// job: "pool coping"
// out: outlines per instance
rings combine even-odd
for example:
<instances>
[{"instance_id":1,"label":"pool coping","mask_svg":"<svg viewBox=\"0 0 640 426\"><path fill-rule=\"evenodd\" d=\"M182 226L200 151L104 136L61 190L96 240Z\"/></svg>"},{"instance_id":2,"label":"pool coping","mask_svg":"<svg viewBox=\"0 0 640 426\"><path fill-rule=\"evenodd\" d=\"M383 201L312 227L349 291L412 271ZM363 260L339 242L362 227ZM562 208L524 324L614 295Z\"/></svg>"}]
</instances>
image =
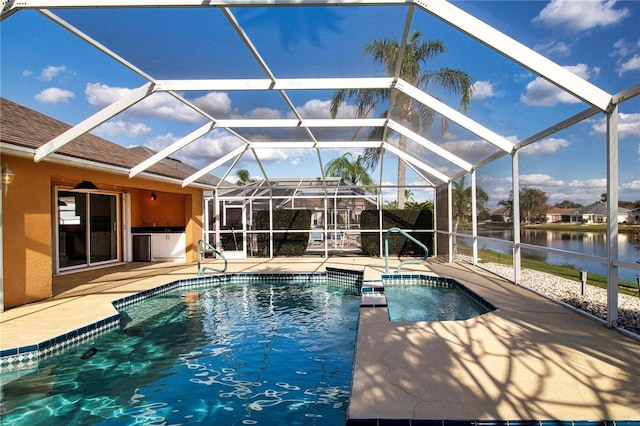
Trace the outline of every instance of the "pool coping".
<instances>
[{"instance_id":1,"label":"pool coping","mask_svg":"<svg viewBox=\"0 0 640 426\"><path fill-rule=\"evenodd\" d=\"M623 364L628 377L638 377L640 373L640 347L635 340L533 292L471 265L441 264L430 265L434 274L450 277L487 301L495 302L496 310L468 320L391 322L387 306L362 306L346 426L473 426L477 425L516 426L640 426L640 414L632 409L640 403L640 382L630 379L623 381L616 372ZM540 362L548 356L548 374L536 381L519 374L538 370ZM500 371L504 359L517 368ZM484 388L478 378L489 379ZM521 336L535 337L531 341Z\"/></svg>"}]
</instances>

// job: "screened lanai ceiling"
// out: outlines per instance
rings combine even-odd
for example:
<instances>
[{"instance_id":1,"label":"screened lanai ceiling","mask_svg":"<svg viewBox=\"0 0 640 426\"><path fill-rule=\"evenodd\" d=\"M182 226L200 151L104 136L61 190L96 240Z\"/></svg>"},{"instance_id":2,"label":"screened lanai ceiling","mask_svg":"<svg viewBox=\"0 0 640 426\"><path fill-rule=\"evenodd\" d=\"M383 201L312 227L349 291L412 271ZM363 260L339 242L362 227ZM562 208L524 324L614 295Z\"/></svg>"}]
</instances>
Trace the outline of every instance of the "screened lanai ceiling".
<instances>
[{"instance_id":1,"label":"screened lanai ceiling","mask_svg":"<svg viewBox=\"0 0 640 426\"><path fill-rule=\"evenodd\" d=\"M47 31L64 31L69 42L51 55L68 56L73 49L79 61L96 61L95 74L83 90L91 108L80 109L70 116L75 126L35 151L35 161L42 161L85 132L95 132L124 145L136 143L123 136L126 123L137 123L141 132L163 128L162 134L149 143L158 152L129 171L132 178L166 157L183 156L200 171L182 181L185 187L207 173L229 178L240 167L251 169L252 174L268 180L292 175L325 178L324 169L329 161L351 151L354 159L366 148L383 148L383 158L373 177L381 185L385 180L382 169L392 169L401 158L422 184L435 187L583 121L610 112L617 103L639 94L638 84L625 86L627 79L607 85L607 91L571 67L554 62L541 52L538 40L514 40L508 17L516 8L542 8L537 2L504 2L504 16L488 15L488 2L459 2L411 0L229 0L225 1L163 0L23 0L4 2L2 25L7 33L34 20L47 22ZM493 112L510 107L499 99L461 111L458 97L437 86L414 86L401 78L399 69L387 71L362 51L371 40L392 39L399 40L399 56L406 54L406 40L417 30L425 40L441 39L449 51L430 60L429 67L462 69L480 84L484 75L473 76L482 68L491 68L509 76L530 76L520 82L523 93L534 83L565 98L562 108L546 109L531 103L526 107L539 111L534 124L522 125L517 109L511 119L496 119ZM390 90L391 96L363 116L357 116L353 99L341 104L334 119L329 112L330 98L338 90ZM393 104L401 97L409 98L437 116L432 127L420 130L405 121ZM482 84L474 85L475 99L481 99ZM445 132L440 124L440 117L446 122ZM44 43L48 33L40 33Z\"/></svg>"}]
</instances>

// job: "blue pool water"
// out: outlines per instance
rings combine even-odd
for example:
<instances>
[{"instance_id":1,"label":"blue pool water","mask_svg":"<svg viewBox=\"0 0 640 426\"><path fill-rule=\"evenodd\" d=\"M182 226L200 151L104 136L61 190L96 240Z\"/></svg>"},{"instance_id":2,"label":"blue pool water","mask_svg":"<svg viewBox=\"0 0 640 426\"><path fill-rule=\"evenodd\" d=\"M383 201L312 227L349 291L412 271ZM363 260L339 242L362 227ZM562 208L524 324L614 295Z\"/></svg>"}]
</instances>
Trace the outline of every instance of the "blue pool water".
<instances>
[{"instance_id":1,"label":"blue pool water","mask_svg":"<svg viewBox=\"0 0 640 426\"><path fill-rule=\"evenodd\" d=\"M277 283L220 286L196 293L167 293L126 312L131 319L123 331L106 335L90 346L85 346L42 363L37 371L3 385L0 411L3 425L73 424L130 425L188 424L193 423L224 425L333 425L345 423L353 359L359 302L359 298L328 289L326 284ZM95 347L95 355L85 351Z\"/></svg>"},{"instance_id":2,"label":"blue pool water","mask_svg":"<svg viewBox=\"0 0 640 426\"><path fill-rule=\"evenodd\" d=\"M482 304L456 285L404 284L386 285L384 291L387 301L390 321L394 322L407 321L439 321L466 320L483 314L490 311L491 307Z\"/></svg>"}]
</instances>

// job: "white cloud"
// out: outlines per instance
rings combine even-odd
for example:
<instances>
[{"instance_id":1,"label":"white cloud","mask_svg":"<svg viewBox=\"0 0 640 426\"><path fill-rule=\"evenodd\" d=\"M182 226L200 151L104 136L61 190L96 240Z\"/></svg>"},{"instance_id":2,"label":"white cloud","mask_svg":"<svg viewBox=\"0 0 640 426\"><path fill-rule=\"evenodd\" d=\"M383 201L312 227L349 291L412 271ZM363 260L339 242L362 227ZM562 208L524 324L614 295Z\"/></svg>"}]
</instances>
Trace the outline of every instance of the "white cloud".
<instances>
[{"instance_id":1,"label":"white cloud","mask_svg":"<svg viewBox=\"0 0 640 426\"><path fill-rule=\"evenodd\" d=\"M444 149L459 157L471 162L475 162L483 159L496 152L497 148L488 142L478 139L472 140L451 140L439 145Z\"/></svg>"},{"instance_id":2,"label":"white cloud","mask_svg":"<svg viewBox=\"0 0 640 426\"><path fill-rule=\"evenodd\" d=\"M614 49L610 56L615 57L624 57L632 55L640 50L640 39L634 42L628 42L624 37L616 42L613 46Z\"/></svg>"},{"instance_id":3,"label":"white cloud","mask_svg":"<svg viewBox=\"0 0 640 426\"><path fill-rule=\"evenodd\" d=\"M150 133L151 129L143 123L133 123L120 120L118 121L109 121L96 128L93 133L102 137L107 138L120 135L135 137Z\"/></svg>"},{"instance_id":4,"label":"white cloud","mask_svg":"<svg viewBox=\"0 0 640 426\"><path fill-rule=\"evenodd\" d=\"M565 182L546 174L524 174L519 176L520 186L539 187L558 187L565 186Z\"/></svg>"},{"instance_id":5,"label":"white cloud","mask_svg":"<svg viewBox=\"0 0 640 426\"><path fill-rule=\"evenodd\" d=\"M27 69L23 71L22 74L23 77L28 77L32 75L33 75L33 71L28 69Z\"/></svg>"},{"instance_id":6,"label":"white cloud","mask_svg":"<svg viewBox=\"0 0 640 426\"><path fill-rule=\"evenodd\" d=\"M215 117L229 114L232 110L232 102L227 93L221 92L213 92L194 99L193 103L200 108Z\"/></svg>"},{"instance_id":7,"label":"white cloud","mask_svg":"<svg viewBox=\"0 0 640 426\"><path fill-rule=\"evenodd\" d=\"M528 105L541 106L552 106L558 103L577 103L581 102L579 99L555 86L541 77L538 77L526 85L526 91L521 97L521 101ZM577 65L564 67L568 70L580 77L587 80L594 74L598 74L600 70L598 67L590 68L585 64L577 64Z\"/></svg>"},{"instance_id":8,"label":"white cloud","mask_svg":"<svg viewBox=\"0 0 640 426\"><path fill-rule=\"evenodd\" d=\"M590 0L586 1L564 0L552 0L540 13L533 21L541 23L548 27L562 27L576 31L583 31L598 27L603 27L615 24L621 21L631 14L628 8L616 8L617 0Z\"/></svg>"},{"instance_id":9,"label":"white cloud","mask_svg":"<svg viewBox=\"0 0 640 426\"><path fill-rule=\"evenodd\" d=\"M620 185L620 188L624 190L640 190L640 180L635 180L637 181L633 181Z\"/></svg>"},{"instance_id":10,"label":"white cloud","mask_svg":"<svg viewBox=\"0 0 640 426\"><path fill-rule=\"evenodd\" d=\"M203 116L198 113L194 110L176 99L167 93L162 92L153 94L136 105L128 109L125 114L137 117L148 118L157 118L165 120L175 120L190 123L195 123L203 120ZM85 90L87 100L90 104L100 108L103 108L124 97L125 97L134 91L132 89L119 87L111 87L107 85L98 83L87 83Z\"/></svg>"},{"instance_id":11,"label":"white cloud","mask_svg":"<svg viewBox=\"0 0 640 426\"><path fill-rule=\"evenodd\" d=\"M618 68L618 72L621 77L624 73L631 71L640 70L640 55L634 55L634 56L623 62L621 62Z\"/></svg>"},{"instance_id":12,"label":"white cloud","mask_svg":"<svg viewBox=\"0 0 640 426\"><path fill-rule=\"evenodd\" d=\"M563 57L568 56L571 52L571 48L566 42L554 40L548 43L536 45L534 48L537 51L544 53L549 56L554 55Z\"/></svg>"},{"instance_id":13,"label":"white cloud","mask_svg":"<svg viewBox=\"0 0 640 426\"><path fill-rule=\"evenodd\" d=\"M591 179L579 179L571 180L568 185L575 188L584 188L591 189L599 194L604 190L606 190L606 185L607 181L606 178L593 178Z\"/></svg>"},{"instance_id":14,"label":"white cloud","mask_svg":"<svg viewBox=\"0 0 640 426\"><path fill-rule=\"evenodd\" d=\"M521 149L521 153L525 155L549 155L553 154L562 148L567 148L570 144L568 141L562 138L550 138L531 144Z\"/></svg>"},{"instance_id":15,"label":"white cloud","mask_svg":"<svg viewBox=\"0 0 640 426\"><path fill-rule=\"evenodd\" d=\"M634 42L629 42L623 38L614 43L613 48L614 49L610 55L612 57L618 58L617 63L617 71L620 76L628 72L640 70L640 39Z\"/></svg>"},{"instance_id":16,"label":"white cloud","mask_svg":"<svg viewBox=\"0 0 640 426\"><path fill-rule=\"evenodd\" d=\"M330 109L331 100L325 100L313 99L308 101L302 106L297 106L296 109L300 115L304 118L310 119L331 118ZM337 118L354 118L356 115L355 108L353 105L342 103L338 110ZM291 113L288 117L294 117Z\"/></svg>"},{"instance_id":17,"label":"white cloud","mask_svg":"<svg viewBox=\"0 0 640 426\"><path fill-rule=\"evenodd\" d=\"M640 113L624 114L626 113L619 113L618 120L618 134L620 139L631 135L640 136ZM606 118L603 117L593 122L592 127L593 133L602 135L606 134Z\"/></svg>"},{"instance_id":18,"label":"white cloud","mask_svg":"<svg viewBox=\"0 0 640 426\"><path fill-rule=\"evenodd\" d=\"M476 81L473 85L473 95L474 99L482 99L491 97L495 96L494 86L491 82L487 81Z\"/></svg>"},{"instance_id":19,"label":"white cloud","mask_svg":"<svg viewBox=\"0 0 640 426\"><path fill-rule=\"evenodd\" d=\"M241 141L236 137L223 130L217 129L176 152L171 156L195 167L203 167L217 160L242 145ZM255 149L257 156L264 165L271 163L282 163L294 166L300 164L305 156L309 155L313 151L301 149ZM179 139L171 133L151 138L146 145L158 152ZM216 175L221 176L226 172L226 168L222 166L212 172ZM249 152L245 152L244 156L253 161L253 157Z\"/></svg>"},{"instance_id":20,"label":"white cloud","mask_svg":"<svg viewBox=\"0 0 640 426\"><path fill-rule=\"evenodd\" d=\"M46 81L51 81L59 74L65 71L66 70L66 66L52 66L50 65L41 71L39 78L40 79Z\"/></svg>"},{"instance_id":21,"label":"white cloud","mask_svg":"<svg viewBox=\"0 0 640 426\"><path fill-rule=\"evenodd\" d=\"M220 158L241 145L241 143L237 138L222 130L214 130L205 136L190 144L171 155L173 157L181 160L188 164L201 167L210 163ZM166 134L153 137L145 144L150 148L159 151L165 148L180 139L171 133ZM214 172L221 172L218 170Z\"/></svg>"},{"instance_id":22,"label":"white cloud","mask_svg":"<svg viewBox=\"0 0 640 426\"><path fill-rule=\"evenodd\" d=\"M53 87L44 90L35 96L35 99L40 102L48 104L66 103L70 99L75 97L74 93L68 90Z\"/></svg>"},{"instance_id":23,"label":"white cloud","mask_svg":"<svg viewBox=\"0 0 640 426\"><path fill-rule=\"evenodd\" d=\"M87 100L90 104L101 108L107 106L131 93L132 89L116 87L111 87L107 85L98 83L87 83L85 90L85 95L87 96Z\"/></svg>"},{"instance_id":24,"label":"white cloud","mask_svg":"<svg viewBox=\"0 0 640 426\"><path fill-rule=\"evenodd\" d=\"M254 108L250 113L250 119L281 119L281 112L278 110L270 108Z\"/></svg>"}]
</instances>

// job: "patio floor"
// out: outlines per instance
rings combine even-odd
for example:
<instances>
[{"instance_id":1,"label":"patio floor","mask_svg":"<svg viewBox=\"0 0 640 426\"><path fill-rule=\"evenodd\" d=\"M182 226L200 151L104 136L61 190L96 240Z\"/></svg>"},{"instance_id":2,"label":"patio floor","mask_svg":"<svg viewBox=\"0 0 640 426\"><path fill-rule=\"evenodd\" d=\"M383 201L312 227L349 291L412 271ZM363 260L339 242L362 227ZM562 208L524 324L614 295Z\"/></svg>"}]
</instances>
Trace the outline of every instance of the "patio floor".
<instances>
[{"instance_id":1,"label":"patio floor","mask_svg":"<svg viewBox=\"0 0 640 426\"><path fill-rule=\"evenodd\" d=\"M640 420L640 343L601 324L472 265L456 263L450 264L430 260L424 265L408 265L402 270L454 278L498 307L496 311L468 321L428 322L390 322L386 308L361 308L349 413L349 424L377 425L376 419L406 419L401 424L410 425L409 419L540 420ZM133 263L114 267L54 277L54 297L48 300L9 310L1 314L0 350L32 345L114 315L113 300L169 282L195 275L197 266L171 263ZM384 270L384 260L377 258L351 257L313 258L233 260L229 262L229 272L323 272L327 266L365 271L365 280L377 279Z\"/></svg>"}]
</instances>

